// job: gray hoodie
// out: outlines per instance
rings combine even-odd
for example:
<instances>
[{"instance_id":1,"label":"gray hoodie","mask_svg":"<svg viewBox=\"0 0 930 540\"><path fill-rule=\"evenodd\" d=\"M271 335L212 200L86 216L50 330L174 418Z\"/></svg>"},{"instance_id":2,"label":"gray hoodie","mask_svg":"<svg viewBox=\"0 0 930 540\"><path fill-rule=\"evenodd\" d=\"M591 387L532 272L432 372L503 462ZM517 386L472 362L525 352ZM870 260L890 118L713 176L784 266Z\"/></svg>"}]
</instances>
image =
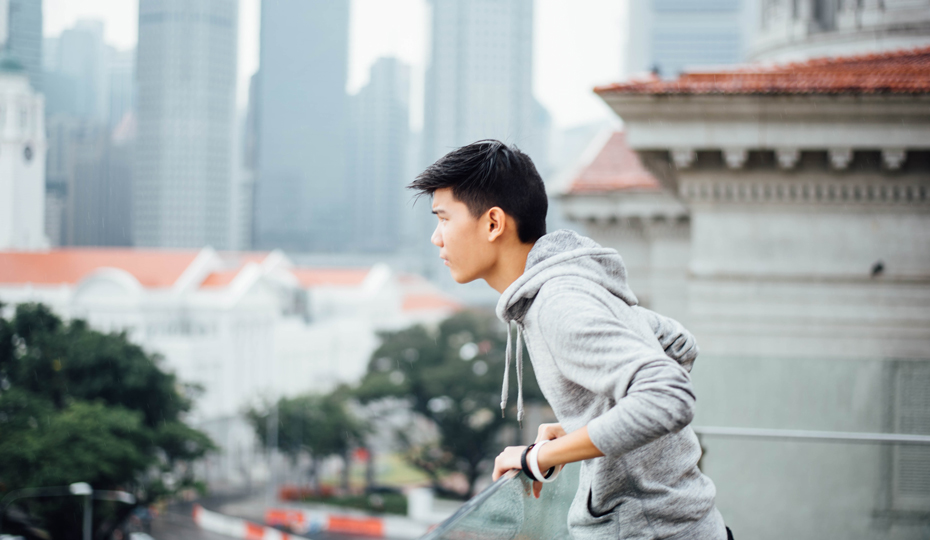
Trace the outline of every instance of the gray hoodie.
<instances>
[{"instance_id":1,"label":"gray hoodie","mask_svg":"<svg viewBox=\"0 0 930 540\"><path fill-rule=\"evenodd\" d=\"M503 294L497 305L498 318L517 325L518 415L522 421L522 381L521 334L525 339L540 388L568 434L587 425L592 442L606 456L582 462L579 486L568 517L573 536L578 539L726 539L724 523L714 504L715 486L696 466L702 451L690 426L696 401L688 372L698 352L693 338L679 323L637 306L637 299L627 284L626 271L619 254L571 231L562 230L540 237L529 254L524 273ZM506 375L501 407L506 407Z\"/></svg>"}]
</instances>

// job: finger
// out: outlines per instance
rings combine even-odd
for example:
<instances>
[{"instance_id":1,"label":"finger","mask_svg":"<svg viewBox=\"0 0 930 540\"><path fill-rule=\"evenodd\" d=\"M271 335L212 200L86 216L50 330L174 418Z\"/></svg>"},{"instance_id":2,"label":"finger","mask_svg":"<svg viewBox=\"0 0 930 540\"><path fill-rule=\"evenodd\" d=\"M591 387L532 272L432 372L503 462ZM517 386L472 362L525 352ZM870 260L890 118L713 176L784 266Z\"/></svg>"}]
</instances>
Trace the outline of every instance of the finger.
<instances>
[{"instance_id":1,"label":"finger","mask_svg":"<svg viewBox=\"0 0 930 540\"><path fill-rule=\"evenodd\" d=\"M533 491L535 498L539 499L541 491L542 487L542 483L537 481L533 483Z\"/></svg>"}]
</instances>

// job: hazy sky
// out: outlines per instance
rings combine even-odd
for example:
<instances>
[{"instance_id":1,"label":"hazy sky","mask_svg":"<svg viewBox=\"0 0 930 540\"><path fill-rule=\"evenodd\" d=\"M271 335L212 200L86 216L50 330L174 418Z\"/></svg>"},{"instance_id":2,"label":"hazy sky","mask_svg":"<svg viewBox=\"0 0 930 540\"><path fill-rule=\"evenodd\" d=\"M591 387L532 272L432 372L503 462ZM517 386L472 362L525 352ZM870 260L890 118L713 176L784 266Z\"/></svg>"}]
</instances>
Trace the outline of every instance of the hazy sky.
<instances>
[{"instance_id":1,"label":"hazy sky","mask_svg":"<svg viewBox=\"0 0 930 540\"><path fill-rule=\"evenodd\" d=\"M535 0L534 94L551 113L557 127L566 127L610 116L609 109L590 91L594 85L617 80L621 77L627 0ZM422 77L428 60L429 8L427 0L352 0L348 91L354 93L367 82L369 68L378 57L396 56L412 66L413 74L414 128L422 124L421 112L415 104L422 104ZM121 49L134 47L137 37L137 0L44 0L44 33L46 37L56 36L80 19L98 19L105 22L106 42ZM260 0L240 0L239 67L238 104L243 107L247 101L248 80L258 66Z\"/></svg>"}]
</instances>

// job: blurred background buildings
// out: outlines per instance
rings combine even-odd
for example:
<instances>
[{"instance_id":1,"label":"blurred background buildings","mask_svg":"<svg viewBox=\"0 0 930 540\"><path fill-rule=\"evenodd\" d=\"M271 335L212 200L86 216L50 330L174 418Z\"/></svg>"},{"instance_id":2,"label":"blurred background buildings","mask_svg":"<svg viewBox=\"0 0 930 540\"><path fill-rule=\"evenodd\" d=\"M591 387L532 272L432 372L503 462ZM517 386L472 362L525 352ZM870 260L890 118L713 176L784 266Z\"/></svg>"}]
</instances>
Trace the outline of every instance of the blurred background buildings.
<instances>
[{"instance_id":1,"label":"blurred background buildings","mask_svg":"<svg viewBox=\"0 0 930 540\"><path fill-rule=\"evenodd\" d=\"M454 147L487 137L514 143L533 157L551 192L550 227L573 226L623 254L633 288L644 305L687 323L703 346L693 375L700 401L696 426L930 435L930 292L928 60L930 5L918 0L772 0L630 1L619 34L615 80L629 80L598 90L610 111L577 125L558 125L540 99L540 12L552 7L543 0L434 0L424 3L425 72L394 54L366 66L367 80L348 92L354 9L350 0L262 1L258 71L239 73L240 1L139 0L137 45L117 49L106 42L103 22L81 19L44 39L41 0L2 0L0 84L0 301L44 301L65 317L84 317L101 330L125 329L187 380L205 385L193 420L213 435L225 452L213 469L216 481L243 481L242 465L254 457L254 439L241 418L242 406L261 398L325 389L360 377L381 331L419 322L433 325L465 304L487 305L497 298L482 284L461 288L451 283L427 240L434 224L423 203L413 209L403 187L425 166ZM924 447L705 436L703 466L717 483L719 506L739 537L921 538L930 522L930 455ZM251 76L247 100L236 106L236 78Z\"/></svg>"}]
</instances>

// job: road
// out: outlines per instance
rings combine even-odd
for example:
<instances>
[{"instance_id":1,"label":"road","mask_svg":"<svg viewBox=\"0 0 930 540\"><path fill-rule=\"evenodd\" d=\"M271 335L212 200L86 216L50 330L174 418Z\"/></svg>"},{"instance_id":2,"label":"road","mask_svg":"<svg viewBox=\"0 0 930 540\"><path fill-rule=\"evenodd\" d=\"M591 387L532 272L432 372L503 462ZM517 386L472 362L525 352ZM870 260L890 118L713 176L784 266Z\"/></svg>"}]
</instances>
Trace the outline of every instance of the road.
<instances>
[{"instance_id":1,"label":"road","mask_svg":"<svg viewBox=\"0 0 930 540\"><path fill-rule=\"evenodd\" d=\"M201 530L194 522L188 506L185 505L163 513L153 522L151 536L156 540L230 540L231 537ZM304 536L313 540L373 540L369 537L359 537L329 533L318 533Z\"/></svg>"}]
</instances>

